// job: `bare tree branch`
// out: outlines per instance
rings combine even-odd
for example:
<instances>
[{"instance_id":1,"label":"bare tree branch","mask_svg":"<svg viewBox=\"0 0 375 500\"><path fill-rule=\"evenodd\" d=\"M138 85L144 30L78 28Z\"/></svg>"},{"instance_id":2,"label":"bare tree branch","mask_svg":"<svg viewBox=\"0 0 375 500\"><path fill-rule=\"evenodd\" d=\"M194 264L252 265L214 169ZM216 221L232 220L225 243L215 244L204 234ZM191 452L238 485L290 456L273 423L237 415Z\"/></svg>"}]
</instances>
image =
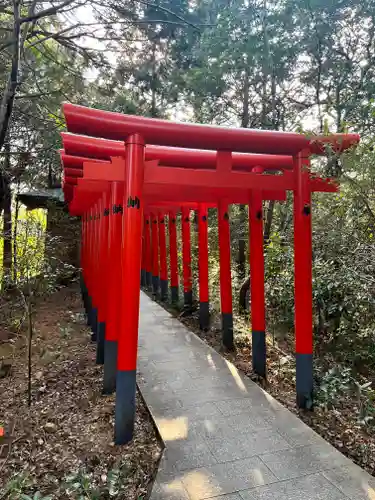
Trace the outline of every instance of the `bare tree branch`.
<instances>
[{"instance_id":1,"label":"bare tree branch","mask_svg":"<svg viewBox=\"0 0 375 500\"><path fill-rule=\"evenodd\" d=\"M178 19L184 24L190 26L195 29L195 30L200 31L199 27L167 8L161 6L152 2L148 2L147 0L138 0L138 2L144 5L155 8L155 9L168 14ZM126 13L123 9L119 7L114 4L112 4L112 8L118 13L121 15L127 14Z\"/></svg>"},{"instance_id":2,"label":"bare tree branch","mask_svg":"<svg viewBox=\"0 0 375 500\"><path fill-rule=\"evenodd\" d=\"M59 4L59 5L48 8L41 11L20 19L20 23L23 24L27 22L31 22L48 16L56 15L62 9L66 6L71 4L76 0L66 0Z\"/></svg>"}]
</instances>

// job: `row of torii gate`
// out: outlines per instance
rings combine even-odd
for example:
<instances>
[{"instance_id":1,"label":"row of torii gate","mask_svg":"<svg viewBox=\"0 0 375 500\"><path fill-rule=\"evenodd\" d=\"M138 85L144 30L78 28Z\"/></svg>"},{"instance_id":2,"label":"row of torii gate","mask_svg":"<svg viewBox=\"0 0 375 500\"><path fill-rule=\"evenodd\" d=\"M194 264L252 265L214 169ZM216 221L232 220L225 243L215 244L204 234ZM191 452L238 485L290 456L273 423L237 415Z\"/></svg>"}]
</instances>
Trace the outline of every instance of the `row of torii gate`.
<instances>
[{"instance_id":1,"label":"row of torii gate","mask_svg":"<svg viewBox=\"0 0 375 500\"><path fill-rule=\"evenodd\" d=\"M263 230L263 200L285 200L288 190L294 193L295 342L297 406L308 409L312 404L313 382L312 236L311 217L311 196L313 192L337 192L338 184L310 172L310 156L324 154L327 146L339 153L357 144L360 136L353 134L311 138L295 133L228 128L167 121L120 114L65 103L63 107L68 133L62 133L63 148L61 156L64 173L63 189L70 213L82 217L82 286L85 305L97 341L97 362L104 364L103 394L116 392L115 427L115 442L122 445L132 439L134 428L140 285L151 286L166 301L169 287L172 301L177 301L179 284L177 253L176 215L181 213L184 299L185 306L190 308L192 301L192 287L190 233L190 210L196 210L198 217L199 287L200 321L202 328L207 328L209 319L207 209L216 206L218 213L220 264L220 285L223 345L230 350L234 347L233 334L229 204L245 204L249 206L249 241L251 288L252 357L254 371L264 377L266 373L266 359ZM168 222L169 245L166 244L166 215Z\"/></svg>"}]
</instances>

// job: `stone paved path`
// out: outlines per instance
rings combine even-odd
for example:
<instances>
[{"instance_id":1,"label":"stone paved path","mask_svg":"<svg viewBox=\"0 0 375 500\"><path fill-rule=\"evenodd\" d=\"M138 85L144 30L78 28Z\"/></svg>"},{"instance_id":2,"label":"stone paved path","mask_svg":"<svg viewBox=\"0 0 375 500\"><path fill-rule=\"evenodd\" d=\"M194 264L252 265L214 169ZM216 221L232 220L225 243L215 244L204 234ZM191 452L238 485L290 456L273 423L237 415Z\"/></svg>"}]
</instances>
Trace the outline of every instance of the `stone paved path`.
<instances>
[{"instance_id":1,"label":"stone paved path","mask_svg":"<svg viewBox=\"0 0 375 500\"><path fill-rule=\"evenodd\" d=\"M222 500L375 500L375 479L353 463L330 445L258 386L243 375L230 363L213 350L157 304L141 292L138 384L166 446L150 500L199 500L211 498Z\"/></svg>"}]
</instances>

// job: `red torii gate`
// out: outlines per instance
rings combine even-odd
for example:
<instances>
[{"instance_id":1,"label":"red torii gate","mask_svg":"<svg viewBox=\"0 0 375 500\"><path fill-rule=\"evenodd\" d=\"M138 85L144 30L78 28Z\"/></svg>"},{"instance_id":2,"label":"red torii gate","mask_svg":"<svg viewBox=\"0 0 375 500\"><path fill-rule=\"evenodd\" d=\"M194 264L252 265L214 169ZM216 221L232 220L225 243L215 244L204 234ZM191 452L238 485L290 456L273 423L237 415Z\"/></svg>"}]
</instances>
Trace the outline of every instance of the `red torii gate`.
<instances>
[{"instance_id":1,"label":"red torii gate","mask_svg":"<svg viewBox=\"0 0 375 500\"><path fill-rule=\"evenodd\" d=\"M252 270L261 269L261 273L252 277L252 284L261 282L261 286L252 285L252 322L254 354L263 350L265 355L264 318L264 280L262 238L262 191L294 190L295 248L295 283L296 309L295 313L297 400L299 406L304 407L310 405L312 390L312 301L311 278L311 190L335 191L335 187L312 177L309 171L309 157L311 153L321 153L324 148L323 143L327 142L340 151L359 141L359 137L354 135L311 141L307 137L296 134L210 127L125 116L66 104L64 110L69 131L103 136L108 139L126 139L124 160L112 159L111 168L103 168L103 163L83 163L83 184L92 179L124 184L122 251L122 275L126 277L127 287L123 287L121 301L126 308L126 332L122 329L118 338L118 360L116 408L116 442L121 443L131 439L134 414L135 377L139 298L138 290L140 281L142 214L143 204L148 199L157 205L163 202L176 203L186 201L211 202L219 204L219 226L222 235L221 242L226 249L229 239L229 226L227 214L228 203L248 203L250 197L251 256ZM161 145L220 149L215 156L216 165L201 170L157 165L144 162L144 140ZM292 157L292 171L273 176L254 172L234 171L231 151L280 154ZM230 253L221 259L224 265L222 293L230 288L226 281L230 275ZM73 194L67 185L76 183L80 188L79 179L66 177L66 192L68 199ZM314 188L314 182L320 186Z\"/></svg>"},{"instance_id":2,"label":"red torii gate","mask_svg":"<svg viewBox=\"0 0 375 500\"><path fill-rule=\"evenodd\" d=\"M227 348L233 348L233 334L232 301L230 273L230 248L229 225L226 206L221 216L219 220L221 257L220 262L223 334L223 341ZM258 213L258 217L252 217L250 221L252 238L252 248L251 255L256 263L251 268L253 288L252 297L252 307L253 325L260 325L265 323L263 275L262 225L257 224L259 217L259 212L262 208L262 197L259 197L259 208L253 203L253 213ZM208 328L208 272L207 231L207 214L203 213L200 218L199 245L200 253L199 257L200 323L202 328ZM154 294L157 294L159 278L159 268L157 242L157 221L159 225L160 271L161 298L166 299L167 273L164 222L164 217L154 216L152 220L153 246L152 264L148 266L152 272ZM64 147L72 153L82 154L84 147L88 147L90 151L94 150L98 156L103 157L112 153L120 154L121 143L119 143L63 134ZM189 219L185 214L182 219L183 231L183 240L185 305L190 307L192 300L192 292L190 262L190 234ZM259 330L254 330L254 350L253 362L255 371L265 377L265 356L264 335L255 334L259 331L264 332L264 327ZM272 159L272 168L281 169L279 165L288 164L288 157L283 158L258 155L241 155L242 165L246 169L253 168L253 164L265 164L265 160ZM61 153L66 175L83 176L82 166L85 158L71 156ZM328 184L319 178L312 178L310 182L312 190L336 191L336 187L332 184ZM181 162L181 156L185 150L168 151L167 158L177 162ZM271 191L263 199L285 199L285 192ZM204 152L211 163L207 166L212 166L212 160L217 156L212 152ZM175 245L171 245L171 262L176 261ZM194 160L193 153L198 160L201 151L191 152L190 160ZM176 278L172 284L172 293L178 283ZM110 179L110 175L106 173L100 179ZM172 281L176 273L174 264L172 270ZM255 342L257 336L262 338L260 342ZM255 172L260 173L261 169L257 166ZM147 178L144 185L147 193ZM260 227L260 232L256 233L256 227ZM250 197L246 191L246 201ZM70 166L80 167L73 170ZM160 206L155 212L160 212ZM257 275L262 278L257 280Z\"/></svg>"}]
</instances>

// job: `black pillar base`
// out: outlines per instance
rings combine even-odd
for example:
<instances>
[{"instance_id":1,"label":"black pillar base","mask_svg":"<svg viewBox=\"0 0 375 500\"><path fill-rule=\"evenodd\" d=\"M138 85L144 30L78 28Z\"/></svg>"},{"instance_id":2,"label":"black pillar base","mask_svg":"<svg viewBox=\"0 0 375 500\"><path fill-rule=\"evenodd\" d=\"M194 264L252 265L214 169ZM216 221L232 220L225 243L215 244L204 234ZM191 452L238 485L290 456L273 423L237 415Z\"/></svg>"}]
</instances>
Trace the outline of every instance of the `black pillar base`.
<instances>
[{"instance_id":1,"label":"black pillar base","mask_svg":"<svg viewBox=\"0 0 375 500\"><path fill-rule=\"evenodd\" d=\"M103 394L111 394L115 392L116 388L117 364L117 341L105 340L104 345L104 366L103 389Z\"/></svg>"},{"instance_id":2,"label":"black pillar base","mask_svg":"<svg viewBox=\"0 0 375 500\"><path fill-rule=\"evenodd\" d=\"M129 371L117 371L116 390L115 421L115 444L120 445L126 444L133 439L134 430L135 414L136 379L136 370Z\"/></svg>"},{"instance_id":3,"label":"black pillar base","mask_svg":"<svg viewBox=\"0 0 375 500\"><path fill-rule=\"evenodd\" d=\"M152 285L153 295L156 297L158 295L159 289L159 276L152 276Z\"/></svg>"},{"instance_id":4,"label":"black pillar base","mask_svg":"<svg viewBox=\"0 0 375 500\"><path fill-rule=\"evenodd\" d=\"M84 280L82 273L80 273L80 279L79 279L81 295L84 301L85 295L87 292L87 291Z\"/></svg>"},{"instance_id":5,"label":"black pillar base","mask_svg":"<svg viewBox=\"0 0 375 500\"><path fill-rule=\"evenodd\" d=\"M209 329L210 320L209 307L209 303L207 302L200 302L199 307L199 315L200 329L206 331Z\"/></svg>"},{"instance_id":6,"label":"black pillar base","mask_svg":"<svg viewBox=\"0 0 375 500\"><path fill-rule=\"evenodd\" d=\"M191 291L187 291L189 292L184 292L184 309L186 312L190 312L192 311L193 301L193 292Z\"/></svg>"},{"instance_id":7,"label":"black pillar base","mask_svg":"<svg viewBox=\"0 0 375 500\"><path fill-rule=\"evenodd\" d=\"M145 287L146 285L146 271L143 269L141 269L141 287Z\"/></svg>"},{"instance_id":8,"label":"black pillar base","mask_svg":"<svg viewBox=\"0 0 375 500\"><path fill-rule=\"evenodd\" d=\"M84 292L83 295L83 301L85 313L86 320L86 324L89 325L89 308L90 310L89 303L89 298L87 292Z\"/></svg>"},{"instance_id":9,"label":"black pillar base","mask_svg":"<svg viewBox=\"0 0 375 500\"><path fill-rule=\"evenodd\" d=\"M146 285L147 289L151 290L150 289L152 288L152 273L148 271L146 271Z\"/></svg>"},{"instance_id":10,"label":"black pillar base","mask_svg":"<svg viewBox=\"0 0 375 500\"><path fill-rule=\"evenodd\" d=\"M222 341L223 345L226 349L231 351L234 350L234 346L233 323L233 317L232 313L222 313Z\"/></svg>"},{"instance_id":11,"label":"black pillar base","mask_svg":"<svg viewBox=\"0 0 375 500\"><path fill-rule=\"evenodd\" d=\"M97 331L98 327L97 316L97 309L94 307L91 308L90 320L90 324L92 332L91 336L91 340L94 342L98 341L97 340Z\"/></svg>"},{"instance_id":12,"label":"black pillar base","mask_svg":"<svg viewBox=\"0 0 375 500\"><path fill-rule=\"evenodd\" d=\"M100 322L98 323L97 336L97 343L96 360L96 364L104 364L104 351L105 329L105 322Z\"/></svg>"},{"instance_id":13,"label":"black pillar base","mask_svg":"<svg viewBox=\"0 0 375 500\"><path fill-rule=\"evenodd\" d=\"M82 273L80 273L80 285L81 295L84 306L85 312L86 314L87 322L89 321L88 319L89 305L88 298L89 300L88 292Z\"/></svg>"},{"instance_id":14,"label":"black pillar base","mask_svg":"<svg viewBox=\"0 0 375 500\"><path fill-rule=\"evenodd\" d=\"M313 354L300 354L296 353L296 385L297 407L305 409L313 409Z\"/></svg>"},{"instance_id":15,"label":"black pillar base","mask_svg":"<svg viewBox=\"0 0 375 500\"><path fill-rule=\"evenodd\" d=\"M86 312L87 326L90 326L91 328L92 316L92 302L91 298L87 292L86 302L85 306Z\"/></svg>"},{"instance_id":16,"label":"black pillar base","mask_svg":"<svg viewBox=\"0 0 375 500\"><path fill-rule=\"evenodd\" d=\"M252 361L253 371L261 377L266 378L266 337L264 331L260 331L252 330Z\"/></svg>"},{"instance_id":17,"label":"black pillar base","mask_svg":"<svg viewBox=\"0 0 375 500\"><path fill-rule=\"evenodd\" d=\"M179 300L179 290L178 286L172 286L170 287L171 297L171 301L174 305L178 304Z\"/></svg>"},{"instance_id":18,"label":"black pillar base","mask_svg":"<svg viewBox=\"0 0 375 500\"><path fill-rule=\"evenodd\" d=\"M160 280L160 300L164 302L168 300L168 280Z\"/></svg>"}]
</instances>

